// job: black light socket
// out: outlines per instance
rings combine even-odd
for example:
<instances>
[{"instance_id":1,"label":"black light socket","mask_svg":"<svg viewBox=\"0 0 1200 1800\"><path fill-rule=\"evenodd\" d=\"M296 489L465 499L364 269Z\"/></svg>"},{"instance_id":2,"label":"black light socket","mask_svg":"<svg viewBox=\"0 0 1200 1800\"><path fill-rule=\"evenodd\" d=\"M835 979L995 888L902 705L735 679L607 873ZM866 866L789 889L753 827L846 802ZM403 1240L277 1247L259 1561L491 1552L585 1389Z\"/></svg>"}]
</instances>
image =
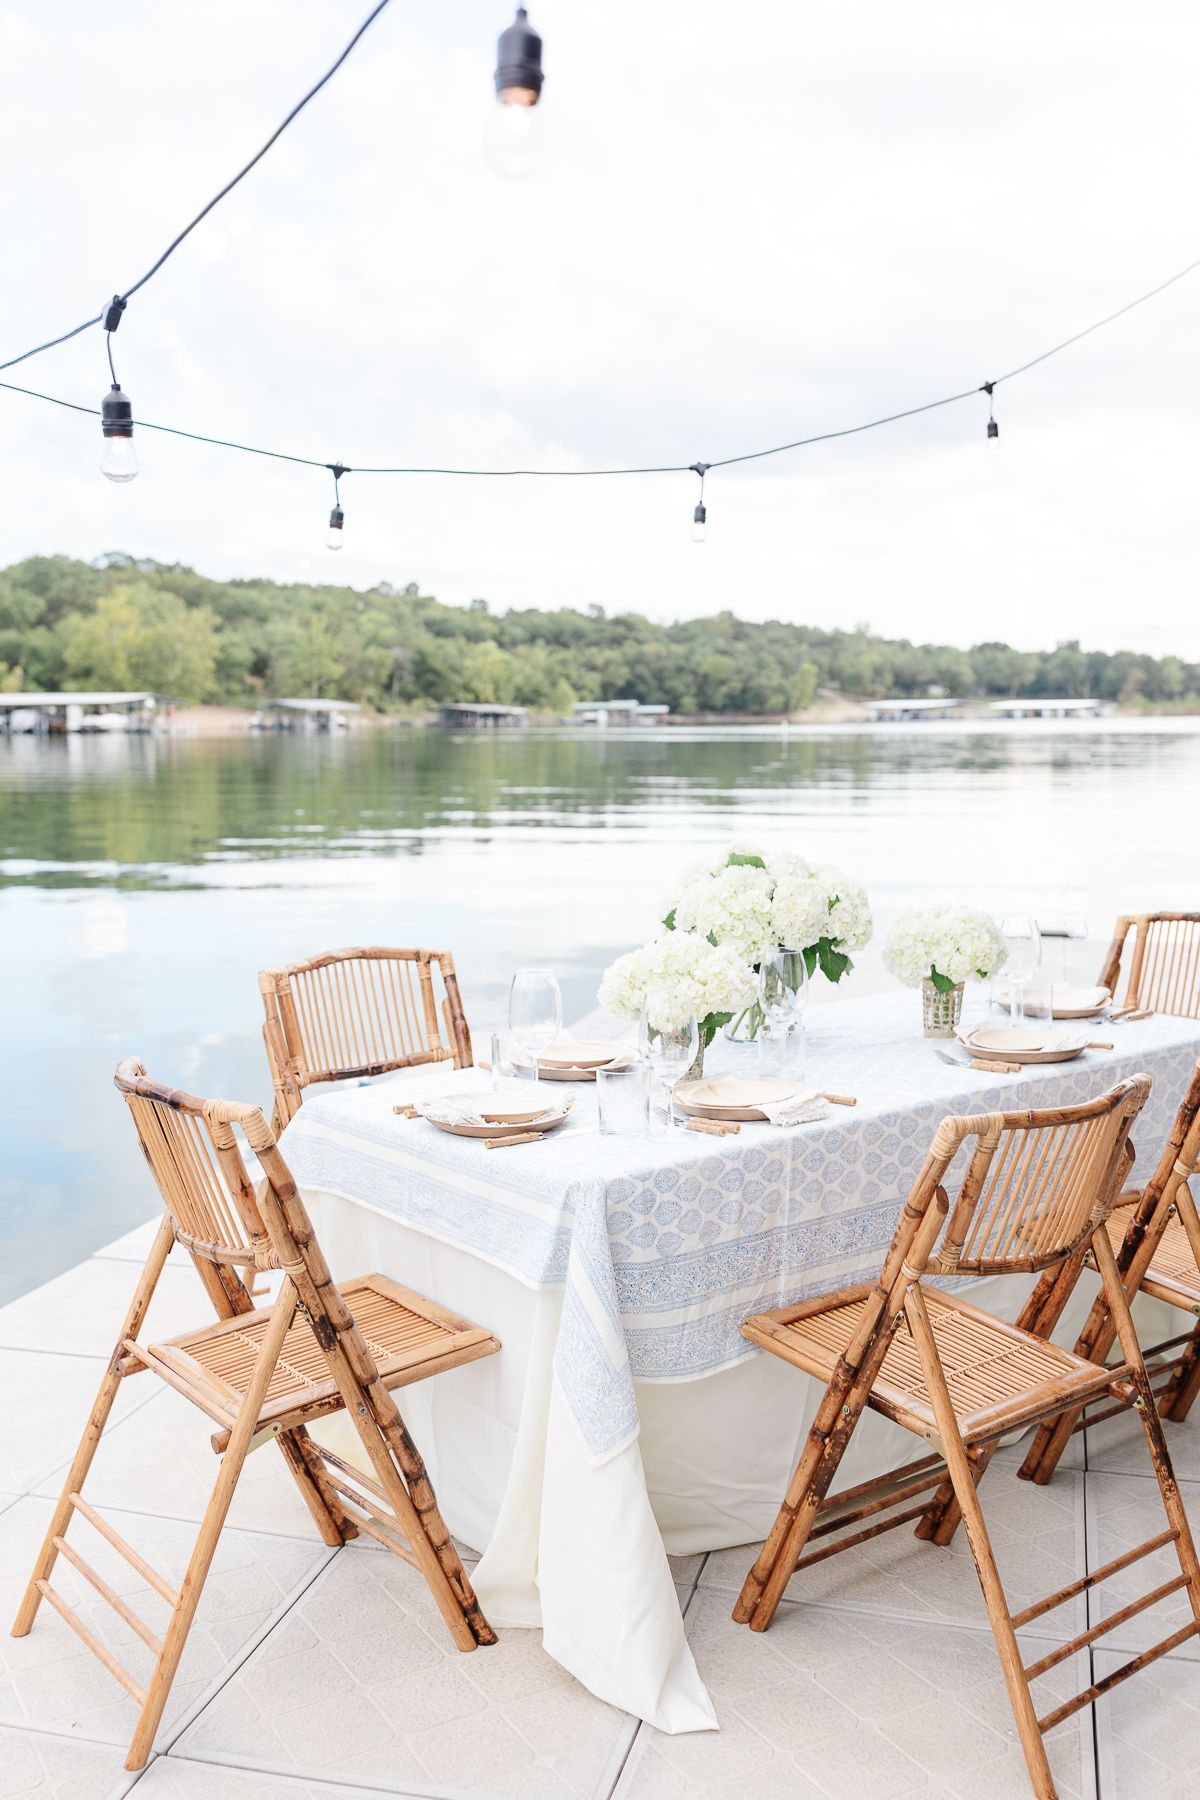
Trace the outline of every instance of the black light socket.
<instances>
[{"instance_id":1,"label":"black light socket","mask_svg":"<svg viewBox=\"0 0 1200 1800\"><path fill-rule=\"evenodd\" d=\"M694 510L693 521L694 525L702 526L706 524L706 506L702 503L698 503Z\"/></svg>"},{"instance_id":2,"label":"black light socket","mask_svg":"<svg viewBox=\"0 0 1200 1800\"><path fill-rule=\"evenodd\" d=\"M497 65L494 78L497 95L503 97L507 91L533 95L524 104L535 105L541 92L544 78L541 61L543 39L529 26L526 8L518 7L514 22L499 36L497 50Z\"/></svg>"},{"instance_id":3,"label":"black light socket","mask_svg":"<svg viewBox=\"0 0 1200 1800\"><path fill-rule=\"evenodd\" d=\"M331 510L329 522L330 529L342 529L344 525L344 510L338 505Z\"/></svg>"},{"instance_id":4,"label":"black light socket","mask_svg":"<svg viewBox=\"0 0 1200 1800\"><path fill-rule=\"evenodd\" d=\"M990 440L998 440L999 434L998 422L993 418L990 418L987 425L987 438Z\"/></svg>"},{"instance_id":5,"label":"black light socket","mask_svg":"<svg viewBox=\"0 0 1200 1800\"><path fill-rule=\"evenodd\" d=\"M132 405L118 384L113 383L110 393L103 397L101 407L102 433L104 437L133 437Z\"/></svg>"}]
</instances>

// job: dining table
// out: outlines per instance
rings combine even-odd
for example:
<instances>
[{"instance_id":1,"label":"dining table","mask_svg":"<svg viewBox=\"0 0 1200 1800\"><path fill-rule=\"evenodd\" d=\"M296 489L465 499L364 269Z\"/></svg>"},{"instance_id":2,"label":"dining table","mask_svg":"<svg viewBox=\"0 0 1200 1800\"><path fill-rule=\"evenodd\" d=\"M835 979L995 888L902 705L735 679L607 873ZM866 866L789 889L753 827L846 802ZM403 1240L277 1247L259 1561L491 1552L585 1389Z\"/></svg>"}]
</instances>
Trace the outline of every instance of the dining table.
<instances>
[{"instance_id":1,"label":"dining table","mask_svg":"<svg viewBox=\"0 0 1200 1800\"><path fill-rule=\"evenodd\" d=\"M501 1353L398 1392L397 1400L427 1461L444 1515L457 1538L480 1553L472 1580L496 1628L541 1628L545 1649L596 1695L670 1733L718 1728L688 1644L670 1558L755 1543L770 1529L821 1387L741 1337L747 1316L858 1281L878 1271L905 1198L943 1117L1081 1103L1140 1070L1154 1083L1133 1135L1141 1177L1154 1166L1200 1050L1200 1021L1166 1016L1094 1023L1094 1038L1113 1046L1008 1073L970 1068L953 1043L922 1036L920 998L905 989L808 1008L806 1082L856 1099L804 1124L747 1123L726 1137L682 1128L608 1136L599 1132L595 1082L542 1085L544 1097L573 1096L569 1120L539 1141L495 1150L394 1109L489 1087L487 1071L423 1064L360 1084L309 1088L281 1143L336 1278L378 1270L489 1327L501 1341ZM888 1420L865 1414L839 1472L839 1486L860 1482L912 1457L911 1439ZM1014 1319L1033 1284L1028 1276L966 1280L972 1301ZM757 1050L718 1038L708 1051L706 1073L754 1074ZM1055 1336L1071 1343L1096 1289L1085 1274ZM1167 1308L1138 1296L1139 1329L1164 1339L1174 1331ZM328 1445L353 1456L357 1440L344 1419L315 1428Z\"/></svg>"}]
</instances>

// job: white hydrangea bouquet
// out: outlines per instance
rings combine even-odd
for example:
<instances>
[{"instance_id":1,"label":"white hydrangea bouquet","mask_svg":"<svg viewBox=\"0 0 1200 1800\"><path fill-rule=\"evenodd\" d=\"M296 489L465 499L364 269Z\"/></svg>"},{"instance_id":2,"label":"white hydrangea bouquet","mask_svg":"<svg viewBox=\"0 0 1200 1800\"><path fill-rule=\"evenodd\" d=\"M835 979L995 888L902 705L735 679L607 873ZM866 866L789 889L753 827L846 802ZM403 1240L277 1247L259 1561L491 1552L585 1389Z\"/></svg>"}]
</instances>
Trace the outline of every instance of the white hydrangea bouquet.
<instances>
[{"instance_id":1,"label":"white hydrangea bouquet","mask_svg":"<svg viewBox=\"0 0 1200 1800\"><path fill-rule=\"evenodd\" d=\"M668 930L692 933L735 952L755 974L765 954L777 948L803 949L809 976L818 971L835 984L853 968L852 955L868 942L874 927L865 889L834 866L813 864L798 854L737 847L684 873L664 922ZM755 994L732 1023L732 1034L755 1038L763 1022Z\"/></svg>"},{"instance_id":2,"label":"white hydrangea bouquet","mask_svg":"<svg viewBox=\"0 0 1200 1800\"><path fill-rule=\"evenodd\" d=\"M665 1026L681 1023L690 1013L698 1019L702 1052L718 1030L739 1010L750 1004L758 990L755 972L731 946L714 944L709 938L693 931L667 930L642 947L621 956L604 972L598 994L599 1003L619 1019L638 1020L648 992L655 992L658 1021Z\"/></svg>"},{"instance_id":3,"label":"white hydrangea bouquet","mask_svg":"<svg viewBox=\"0 0 1200 1800\"><path fill-rule=\"evenodd\" d=\"M961 1013L963 986L967 979L991 980L1005 963L1008 954L1000 930L991 916L979 909L942 905L909 909L897 917L886 938L882 954L885 967L905 985L922 987L926 1035L953 1036Z\"/></svg>"}]
</instances>

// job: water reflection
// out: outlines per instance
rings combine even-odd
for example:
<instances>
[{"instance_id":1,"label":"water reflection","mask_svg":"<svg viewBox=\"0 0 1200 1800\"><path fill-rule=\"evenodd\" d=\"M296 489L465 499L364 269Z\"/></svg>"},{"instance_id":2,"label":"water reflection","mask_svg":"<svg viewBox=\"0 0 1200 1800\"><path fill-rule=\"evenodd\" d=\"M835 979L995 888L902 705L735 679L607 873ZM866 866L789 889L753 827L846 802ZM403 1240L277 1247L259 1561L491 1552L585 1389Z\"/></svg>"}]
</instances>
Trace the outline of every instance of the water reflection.
<instances>
[{"instance_id":1,"label":"water reflection","mask_svg":"<svg viewBox=\"0 0 1200 1800\"><path fill-rule=\"evenodd\" d=\"M0 1297L21 1291L148 1215L155 1204L109 1081L118 1056L135 1053L172 1082L264 1102L269 1098L259 1039L256 969L338 944L371 941L444 944L456 953L471 1023L481 1032L500 1019L510 969L532 959L558 967L569 1016L590 1007L603 963L648 932L681 865L733 837L791 845L848 867L867 884L879 920L917 898L954 897L996 909L1079 912L1101 939L1120 907L1196 905L1199 870L1180 821L1190 818L1200 765L1200 732L1191 721L1144 726L878 729L872 730L453 737L414 731L331 738L0 740L0 881L8 1029L0 1047L3 1171L0 1187ZM868 949L853 982L879 979L878 953Z\"/></svg>"}]
</instances>

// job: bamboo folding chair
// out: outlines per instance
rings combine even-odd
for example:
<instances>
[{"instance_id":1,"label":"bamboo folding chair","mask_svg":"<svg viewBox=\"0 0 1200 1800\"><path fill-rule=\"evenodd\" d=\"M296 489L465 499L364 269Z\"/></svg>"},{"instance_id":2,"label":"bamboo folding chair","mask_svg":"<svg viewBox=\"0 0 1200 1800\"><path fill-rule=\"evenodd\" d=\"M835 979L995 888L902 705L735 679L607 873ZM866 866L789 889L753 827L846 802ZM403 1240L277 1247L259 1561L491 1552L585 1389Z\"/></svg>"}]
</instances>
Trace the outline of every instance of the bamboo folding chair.
<instances>
[{"instance_id":1,"label":"bamboo folding chair","mask_svg":"<svg viewBox=\"0 0 1200 1800\"><path fill-rule=\"evenodd\" d=\"M1197 1061L1160 1159L1146 1187L1123 1192L1105 1226L1125 1295L1131 1301L1139 1290L1200 1320L1200 1215L1187 1183L1200 1167L1200 1065ZM1183 1422L1200 1390L1200 1324L1189 1331L1143 1350L1161 1418ZM1043 1486L1050 1479L1072 1434L1113 1417L1117 1407L1082 1415L1078 1408L1042 1422L1019 1472L1023 1477ZM1074 1348L1076 1354L1103 1365L1117 1337L1117 1325L1102 1285Z\"/></svg>"},{"instance_id":2,"label":"bamboo folding chair","mask_svg":"<svg viewBox=\"0 0 1200 1800\"><path fill-rule=\"evenodd\" d=\"M1111 991L1115 1007L1143 1010L1200 1018L1200 913L1159 912L1120 916L1098 980ZM1117 997L1129 934L1133 933L1122 996Z\"/></svg>"},{"instance_id":3,"label":"bamboo folding chair","mask_svg":"<svg viewBox=\"0 0 1200 1800\"><path fill-rule=\"evenodd\" d=\"M389 1391L498 1351L493 1335L378 1274L335 1285L273 1133L256 1107L197 1098L150 1081L139 1061L119 1064L115 1079L130 1108L142 1149L165 1202L164 1217L138 1284L13 1626L13 1636L27 1635L45 1598L132 1696L140 1710L125 1767L145 1766L247 1453L275 1438L325 1543L335 1547L364 1531L423 1574L459 1651L495 1643L440 1512L423 1462ZM177 1589L151 1567L82 1496L85 1481L122 1380L149 1371L192 1401L217 1427L210 1440L221 1461L186 1573ZM173 1244L186 1248L219 1315L218 1322L166 1341L142 1344L138 1333ZM61 1553L150 1650L154 1663L145 1687L111 1655L49 1582ZM77 1514L134 1568L170 1609L162 1635L134 1613L66 1538ZM307 1424L345 1409L374 1471L370 1478L311 1440ZM252 1270L283 1274L274 1303L255 1310L243 1278ZM252 1186L233 1127L238 1126L256 1156L264 1178Z\"/></svg>"},{"instance_id":4,"label":"bamboo folding chair","mask_svg":"<svg viewBox=\"0 0 1200 1800\"><path fill-rule=\"evenodd\" d=\"M734 1608L735 1620L765 1631L793 1572L916 1518L918 1537L945 1542L961 1511L1035 1794L1042 1800L1056 1796L1042 1734L1200 1631L1200 1568L1104 1222L1129 1164L1128 1132L1151 1086L1144 1074L1125 1081L1098 1100L1070 1108L945 1119L903 1211L878 1280L750 1318L742 1328L747 1339L828 1384L778 1516ZM1007 1605L976 1489L1001 1436L1109 1393L1139 1410L1169 1528L1112 1562L1014 1614ZM1029 1683L1128 1618L1185 1587L1192 1607L1192 1622L1039 1718ZM1028 1666L1023 1665L1016 1630L1169 1543L1175 1548L1180 1574ZM1047 1341L1091 1248L1125 1355L1121 1366L1104 1369ZM926 1440L937 1454L827 1499L845 1450L866 1405ZM1008 1324L923 1280L928 1275L987 1276L1022 1272L1041 1277L1017 1324ZM953 1206L942 1183L961 1148L970 1156Z\"/></svg>"},{"instance_id":5,"label":"bamboo folding chair","mask_svg":"<svg viewBox=\"0 0 1200 1800\"><path fill-rule=\"evenodd\" d=\"M259 985L265 1008L264 1040L276 1098L273 1124L280 1133L300 1109L304 1088L312 1083L368 1076L439 1061L451 1061L457 1067L471 1066L472 1046L452 956L444 951L374 947L330 951L288 966L260 971Z\"/></svg>"}]
</instances>

